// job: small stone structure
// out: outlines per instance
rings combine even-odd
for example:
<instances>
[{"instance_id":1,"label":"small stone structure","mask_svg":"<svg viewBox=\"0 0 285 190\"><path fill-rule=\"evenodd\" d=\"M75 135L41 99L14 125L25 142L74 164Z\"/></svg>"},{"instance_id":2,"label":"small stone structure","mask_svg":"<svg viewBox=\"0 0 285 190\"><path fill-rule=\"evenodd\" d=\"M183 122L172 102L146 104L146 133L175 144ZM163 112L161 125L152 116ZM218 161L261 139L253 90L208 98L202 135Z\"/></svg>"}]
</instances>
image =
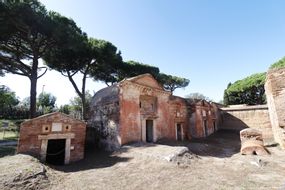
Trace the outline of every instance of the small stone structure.
<instances>
[{"instance_id":1,"label":"small stone structure","mask_svg":"<svg viewBox=\"0 0 285 190\"><path fill-rule=\"evenodd\" d=\"M78 120L72 118L62 113L57 112L45 115L26 121L21 124L19 141L17 151L19 153L23 153L31 155L40 158L41 161L46 162L53 164L67 164L71 162L77 161L84 158L84 148L85 142L86 126L85 122Z\"/></svg>"},{"instance_id":2,"label":"small stone structure","mask_svg":"<svg viewBox=\"0 0 285 190\"><path fill-rule=\"evenodd\" d=\"M281 68L279 69L272 69L267 72L267 74L265 86L265 90L267 98L268 108L269 106L269 112L272 128L274 136L276 142L280 144L281 147L285 149L285 68Z\"/></svg>"},{"instance_id":3,"label":"small stone structure","mask_svg":"<svg viewBox=\"0 0 285 190\"><path fill-rule=\"evenodd\" d=\"M267 155L268 153L268 152L265 148L263 142L262 133L259 131L255 129L248 128L240 131L241 147L241 151L240 149L241 154L246 155L250 155L254 154L259 155Z\"/></svg>"},{"instance_id":4,"label":"small stone structure","mask_svg":"<svg viewBox=\"0 0 285 190\"><path fill-rule=\"evenodd\" d=\"M99 134L100 138L99 144L103 145L106 149L111 150L117 149L122 145L132 142L155 142L160 139L180 140L189 139L193 137L204 137L209 135L218 129L218 118L216 113L218 109L214 108L214 104L211 104L205 101L190 102L186 99L177 96L173 96L170 92L164 90L162 86L149 74L144 74L135 77L126 79L109 87L102 89L94 95L91 105L91 117L89 121L89 127L87 137L89 142L95 138L95 133ZM93 127L93 132L89 129Z\"/></svg>"}]
</instances>

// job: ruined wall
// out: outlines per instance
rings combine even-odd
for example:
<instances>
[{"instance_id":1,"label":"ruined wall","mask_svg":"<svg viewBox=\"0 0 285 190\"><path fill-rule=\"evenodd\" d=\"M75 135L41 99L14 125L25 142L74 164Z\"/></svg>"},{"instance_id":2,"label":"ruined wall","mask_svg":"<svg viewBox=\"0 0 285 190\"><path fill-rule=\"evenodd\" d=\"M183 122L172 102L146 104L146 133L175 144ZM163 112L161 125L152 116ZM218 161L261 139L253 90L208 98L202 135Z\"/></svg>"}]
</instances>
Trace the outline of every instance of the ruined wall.
<instances>
[{"instance_id":1,"label":"ruined wall","mask_svg":"<svg viewBox=\"0 0 285 190\"><path fill-rule=\"evenodd\" d=\"M24 153L35 156L35 157L40 158L42 149L42 141L39 136L46 137L44 136L53 136L49 139L59 139L61 134L66 135L71 135L74 137L71 139L70 150L70 162L76 161L84 158L84 150L86 130L86 124L81 121L73 119L64 115L60 113L54 113L46 115L21 123L20 134L17 150L18 153ZM52 123L60 123L62 127L62 131L52 131Z\"/></svg>"},{"instance_id":2,"label":"ruined wall","mask_svg":"<svg viewBox=\"0 0 285 190\"><path fill-rule=\"evenodd\" d=\"M91 103L91 109L90 114L91 116L88 122L87 142L92 144L99 143L99 146L103 147L107 150L112 150L120 147L121 143L119 132L119 122L120 112L119 91L119 87L115 85L108 87L103 89L97 92L94 96Z\"/></svg>"},{"instance_id":3,"label":"ruined wall","mask_svg":"<svg viewBox=\"0 0 285 190\"><path fill-rule=\"evenodd\" d=\"M193 111L189 119L190 121L189 129L190 133L193 138L199 138L208 136L212 134L216 131L218 130L219 120L219 111L216 106L216 105L212 103L212 104L207 102L202 100L202 101L196 103L192 103Z\"/></svg>"},{"instance_id":4,"label":"ruined wall","mask_svg":"<svg viewBox=\"0 0 285 190\"><path fill-rule=\"evenodd\" d=\"M265 89L267 98L267 100L270 116L274 137L277 143L279 143L281 147L285 148L285 68L280 68L282 69L273 69L268 71L265 85Z\"/></svg>"},{"instance_id":5,"label":"ruined wall","mask_svg":"<svg viewBox=\"0 0 285 190\"><path fill-rule=\"evenodd\" d=\"M168 117L170 118L169 125L171 125L170 130L168 137L172 139L177 139L177 124L179 124L181 125L183 130L182 133L182 140L187 139L191 139L191 135L189 135L189 112L187 103L185 99L180 97L174 96L170 96L170 104L168 109L170 110L169 116Z\"/></svg>"},{"instance_id":6,"label":"ruined wall","mask_svg":"<svg viewBox=\"0 0 285 190\"><path fill-rule=\"evenodd\" d=\"M238 106L228 107L226 108L222 108L223 113L222 114L222 124L220 128L222 129L226 129L235 130L239 131L246 128L253 128L262 131L262 133L264 140L265 144L270 144L274 142L272 130L269 115L268 108L266 105L252 106L240 105Z\"/></svg>"}]
</instances>

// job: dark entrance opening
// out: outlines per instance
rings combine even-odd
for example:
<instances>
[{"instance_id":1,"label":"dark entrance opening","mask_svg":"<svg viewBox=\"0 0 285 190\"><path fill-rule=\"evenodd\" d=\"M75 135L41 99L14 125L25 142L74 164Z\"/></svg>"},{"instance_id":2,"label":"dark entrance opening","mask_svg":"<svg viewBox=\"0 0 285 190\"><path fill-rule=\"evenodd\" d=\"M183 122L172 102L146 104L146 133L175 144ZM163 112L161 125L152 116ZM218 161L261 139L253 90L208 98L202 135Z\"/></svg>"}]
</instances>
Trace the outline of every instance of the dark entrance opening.
<instances>
[{"instance_id":1,"label":"dark entrance opening","mask_svg":"<svg viewBox=\"0 0 285 190\"><path fill-rule=\"evenodd\" d=\"M205 137L209 136L208 135L208 131L207 129L208 123L207 125L207 120L204 120L204 129Z\"/></svg>"},{"instance_id":2,"label":"dark entrance opening","mask_svg":"<svg viewBox=\"0 0 285 190\"><path fill-rule=\"evenodd\" d=\"M215 120L213 120L213 123L214 131L217 131L216 124Z\"/></svg>"},{"instance_id":3,"label":"dark entrance opening","mask_svg":"<svg viewBox=\"0 0 285 190\"><path fill-rule=\"evenodd\" d=\"M146 142L153 142L153 120L146 120Z\"/></svg>"},{"instance_id":4,"label":"dark entrance opening","mask_svg":"<svg viewBox=\"0 0 285 190\"><path fill-rule=\"evenodd\" d=\"M177 139L178 141L182 141L182 127L180 123L178 124L177 124L176 128L177 132L176 130L177 135Z\"/></svg>"},{"instance_id":5,"label":"dark entrance opening","mask_svg":"<svg viewBox=\"0 0 285 190\"><path fill-rule=\"evenodd\" d=\"M47 152L46 157L46 162L50 164L57 165L62 165L64 164L65 156L65 147L66 139L50 139L52 140L48 140Z\"/></svg>"}]
</instances>

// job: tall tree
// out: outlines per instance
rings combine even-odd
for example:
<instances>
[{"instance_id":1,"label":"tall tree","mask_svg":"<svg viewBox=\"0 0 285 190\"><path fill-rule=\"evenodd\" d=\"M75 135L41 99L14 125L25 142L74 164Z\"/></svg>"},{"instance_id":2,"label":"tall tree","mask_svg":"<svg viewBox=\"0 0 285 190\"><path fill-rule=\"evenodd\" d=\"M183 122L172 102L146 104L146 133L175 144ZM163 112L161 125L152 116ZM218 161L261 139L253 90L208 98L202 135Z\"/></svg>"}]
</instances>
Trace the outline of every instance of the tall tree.
<instances>
[{"instance_id":1,"label":"tall tree","mask_svg":"<svg viewBox=\"0 0 285 190\"><path fill-rule=\"evenodd\" d=\"M190 81L189 79L179 77L165 74L164 73L160 73L157 78L158 81L163 85L164 89L173 93L174 90L178 88L182 88L187 87Z\"/></svg>"},{"instance_id":2,"label":"tall tree","mask_svg":"<svg viewBox=\"0 0 285 190\"><path fill-rule=\"evenodd\" d=\"M56 97L50 93L43 92L41 93L40 93L38 97L38 102L37 102L39 109L40 107L43 114L44 114L52 112L55 107Z\"/></svg>"},{"instance_id":3,"label":"tall tree","mask_svg":"<svg viewBox=\"0 0 285 190\"><path fill-rule=\"evenodd\" d=\"M19 104L19 101L15 94L15 92L13 92L7 87L3 85L0 85L0 113L6 110L10 110L11 111L13 107L14 107Z\"/></svg>"},{"instance_id":4,"label":"tall tree","mask_svg":"<svg viewBox=\"0 0 285 190\"><path fill-rule=\"evenodd\" d=\"M52 37L52 32L53 26L46 10L42 4L35 0L28 0L15 3L12 0L5 3L0 3L0 51L0 70L4 70L7 72L27 77L30 79L31 86L30 87L30 116L31 118L35 117L36 111L36 94L37 80L47 72L47 68L39 66L39 60L51 47L53 42Z\"/></svg>"},{"instance_id":5,"label":"tall tree","mask_svg":"<svg viewBox=\"0 0 285 190\"><path fill-rule=\"evenodd\" d=\"M50 14L52 20L59 26L55 33L55 37L56 41L55 46L49 51L45 54L43 58L45 62L49 67L58 71L64 76L67 77L73 86L76 92L81 99L83 103L82 112L85 117L85 92L86 80L90 70L91 65L93 64L93 60L91 56L92 52L92 48L88 42L87 35L78 27L74 21L54 12ZM82 84L81 89L74 79L75 74L82 74Z\"/></svg>"},{"instance_id":6,"label":"tall tree","mask_svg":"<svg viewBox=\"0 0 285 190\"><path fill-rule=\"evenodd\" d=\"M88 39L87 35L78 27L74 21L58 14L55 13L51 15L53 21L57 23L61 26L56 35L56 43L55 47L45 54L44 59L46 63L49 67L58 71L63 75L67 77L73 86L82 103L82 115L84 120L87 120L86 103L86 86L87 78L91 76L96 80L101 80L101 75L102 77L106 73L111 76L112 70L116 64L122 60L120 54L115 46L109 42L102 40L93 39L93 38ZM80 73L82 77L81 84L77 83L73 78ZM112 63L112 67L108 66Z\"/></svg>"},{"instance_id":7,"label":"tall tree","mask_svg":"<svg viewBox=\"0 0 285 190\"><path fill-rule=\"evenodd\" d=\"M257 73L240 80L237 81L232 84L229 84L226 90L224 95L227 99L229 105L238 104L243 104L254 105L265 104L266 102L265 92L264 87L266 75L266 73Z\"/></svg>"}]
</instances>

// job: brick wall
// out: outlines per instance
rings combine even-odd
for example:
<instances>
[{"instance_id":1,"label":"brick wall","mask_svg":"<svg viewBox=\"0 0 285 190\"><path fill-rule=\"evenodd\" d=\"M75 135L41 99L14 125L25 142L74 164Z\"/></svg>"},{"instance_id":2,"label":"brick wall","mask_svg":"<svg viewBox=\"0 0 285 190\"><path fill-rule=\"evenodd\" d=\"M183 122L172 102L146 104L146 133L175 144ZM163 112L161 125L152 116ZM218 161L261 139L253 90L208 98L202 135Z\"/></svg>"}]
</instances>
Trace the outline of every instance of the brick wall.
<instances>
[{"instance_id":1,"label":"brick wall","mask_svg":"<svg viewBox=\"0 0 285 190\"><path fill-rule=\"evenodd\" d=\"M74 138L71 139L71 147L74 147L70 151L70 163L84 158L84 150L86 130L86 126L84 122L77 120L71 118L63 114L59 113L53 113L49 114L23 122L20 129L20 135L17 150L18 153L23 153L32 155L38 158L40 158L42 140L39 139L39 136L44 136L60 134L74 134ZM62 123L62 131L56 132L51 131L52 123ZM49 127L49 129L45 131L42 127ZM69 130L65 129L67 125L71 128Z\"/></svg>"},{"instance_id":2,"label":"brick wall","mask_svg":"<svg viewBox=\"0 0 285 190\"><path fill-rule=\"evenodd\" d=\"M278 143L282 146L281 147L285 148L285 68L280 68L282 69L273 69L268 71L265 85L265 89L266 93L270 116L273 131L274 137L277 143Z\"/></svg>"},{"instance_id":3,"label":"brick wall","mask_svg":"<svg viewBox=\"0 0 285 190\"><path fill-rule=\"evenodd\" d=\"M265 142L265 144L269 144L274 143L274 140L270 121L268 108L266 105L254 106L249 106L241 105L239 106L235 106L226 108L222 108L222 124L220 125L220 129L236 130L238 131L247 128L252 128L257 129L261 131Z\"/></svg>"}]
</instances>

